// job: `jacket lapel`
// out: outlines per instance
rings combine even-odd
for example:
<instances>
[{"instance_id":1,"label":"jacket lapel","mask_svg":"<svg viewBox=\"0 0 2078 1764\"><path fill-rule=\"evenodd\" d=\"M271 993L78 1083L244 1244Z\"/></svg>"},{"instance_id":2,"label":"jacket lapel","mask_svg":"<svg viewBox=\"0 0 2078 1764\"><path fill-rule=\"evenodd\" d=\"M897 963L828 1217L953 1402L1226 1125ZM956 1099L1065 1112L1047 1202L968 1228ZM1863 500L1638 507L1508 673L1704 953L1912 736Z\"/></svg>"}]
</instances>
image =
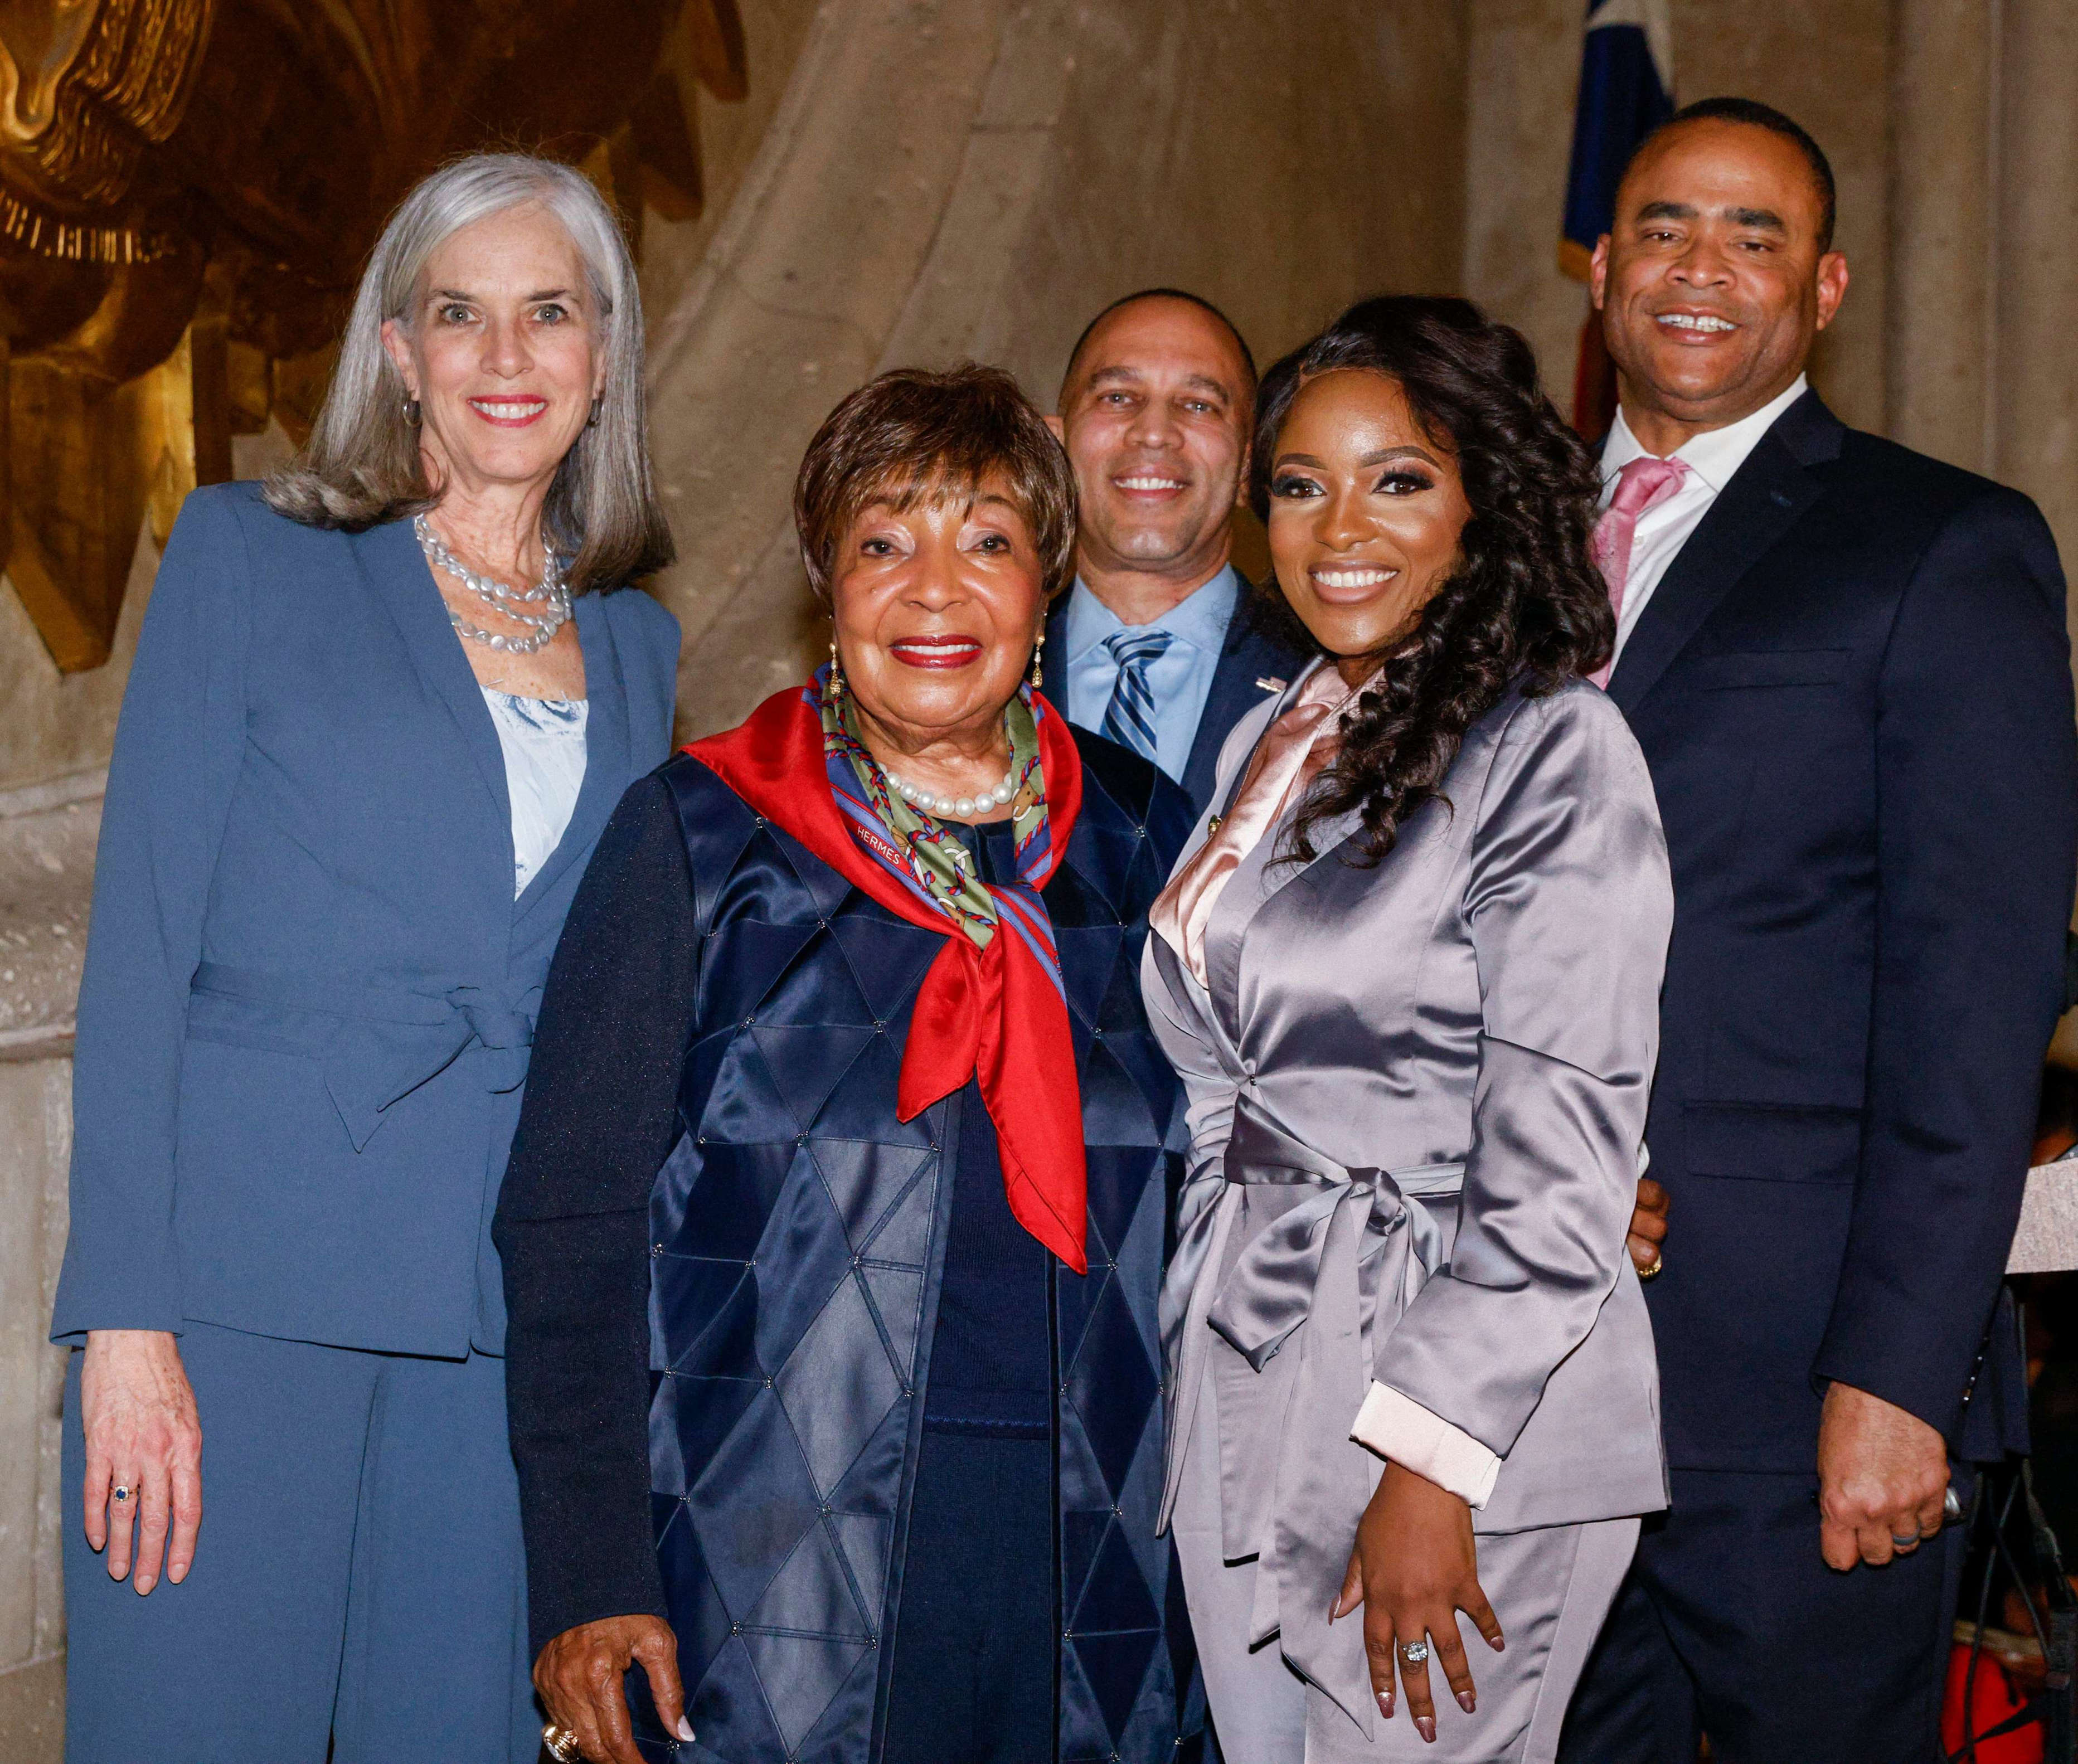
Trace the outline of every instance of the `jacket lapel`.
<instances>
[{"instance_id":1,"label":"jacket lapel","mask_svg":"<svg viewBox=\"0 0 2078 1764\"><path fill-rule=\"evenodd\" d=\"M629 757L632 749L625 678L610 619L600 594L594 591L574 598L574 615L583 652L588 706L586 724L586 770L571 819L558 844L515 903L515 912L523 912L551 886L580 853L588 853L629 784Z\"/></svg>"},{"instance_id":2,"label":"jacket lapel","mask_svg":"<svg viewBox=\"0 0 2078 1764\"><path fill-rule=\"evenodd\" d=\"M408 520L396 520L371 528L357 536L357 549L363 574L389 611L428 694L445 706L492 799L498 826L506 836L503 853L509 887L511 807L502 752L492 718Z\"/></svg>"},{"instance_id":3,"label":"jacket lapel","mask_svg":"<svg viewBox=\"0 0 2078 1764\"><path fill-rule=\"evenodd\" d=\"M1610 678L1609 694L1627 715L1632 713L1724 598L1821 494L1822 485L1806 468L1838 457L1843 427L1814 393L1808 393L1788 409L1759 442L1678 553L1639 619Z\"/></svg>"},{"instance_id":4,"label":"jacket lapel","mask_svg":"<svg viewBox=\"0 0 2078 1764\"><path fill-rule=\"evenodd\" d=\"M1243 576L1222 651L1195 732L1181 784L1200 812L1204 811L1213 788L1218 758L1228 736L1241 716L1279 686L1265 686L1259 682L1270 679L1287 685L1299 671L1298 660L1260 630L1250 602L1256 591Z\"/></svg>"}]
</instances>

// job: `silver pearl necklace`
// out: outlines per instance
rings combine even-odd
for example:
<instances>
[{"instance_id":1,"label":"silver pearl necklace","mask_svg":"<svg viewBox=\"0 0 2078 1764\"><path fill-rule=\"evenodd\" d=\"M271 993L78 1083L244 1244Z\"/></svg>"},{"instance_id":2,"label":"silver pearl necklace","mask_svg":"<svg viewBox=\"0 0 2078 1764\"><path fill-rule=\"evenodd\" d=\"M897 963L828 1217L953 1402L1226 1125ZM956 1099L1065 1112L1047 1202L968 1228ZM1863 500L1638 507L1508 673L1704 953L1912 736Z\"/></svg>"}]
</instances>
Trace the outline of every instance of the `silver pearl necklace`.
<instances>
[{"instance_id":1,"label":"silver pearl necklace","mask_svg":"<svg viewBox=\"0 0 2078 1764\"><path fill-rule=\"evenodd\" d=\"M465 620L449 607L450 624L461 637L499 652L522 655L536 653L548 645L572 615L571 596L554 548L545 545L545 573L539 585L523 590L471 570L457 558L433 531L425 514L414 519L414 530L424 553L432 566L450 575L512 619L532 629L533 636L514 636L490 632ZM525 609L539 606L545 610L538 614Z\"/></svg>"},{"instance_id":2,"label":"silver pearl necklace","mask_svg":"<svg viewBox=\"0 0 2078 1764\"><path fill-rule=\"evenodd\" d=\"M891 771L883 769L889 788L924 814L963 819L991 806L1010 806L1017 794L1014 761L1012 771L1007 771L999 785L974 797L939 796L904 779Z\"/></svg>"}]
</instances>

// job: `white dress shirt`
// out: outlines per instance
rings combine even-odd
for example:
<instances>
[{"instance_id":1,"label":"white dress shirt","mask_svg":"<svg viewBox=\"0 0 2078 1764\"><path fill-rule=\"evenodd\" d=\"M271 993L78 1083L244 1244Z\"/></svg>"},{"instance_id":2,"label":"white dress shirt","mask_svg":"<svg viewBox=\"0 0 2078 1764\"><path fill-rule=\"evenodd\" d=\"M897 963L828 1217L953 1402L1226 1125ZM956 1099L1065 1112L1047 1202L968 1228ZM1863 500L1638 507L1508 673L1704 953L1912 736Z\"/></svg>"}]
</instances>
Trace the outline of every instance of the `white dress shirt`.
<instances>
[{"instance_id":1,"label":"white dress shirt","mask_svg":"<svg viewBox=\"0 0 2078 1764\"><path fill-rule=\"evenodd\" d=\"M1616 655L1619 657L1639 618L1674 559L1765 432L1808 389L1808 378L1801 373L1792 384L1769 403L1734 423L1694 436L1672 455L1690 468L1676 493L1641 515L1637 525L1617 632ZM1600 466L1603 480L1601 507L1606 509L1614 494L1618 473L1626 463L1646 453L1620 411L1604 444Z\"/></svg>"}]
</instances>

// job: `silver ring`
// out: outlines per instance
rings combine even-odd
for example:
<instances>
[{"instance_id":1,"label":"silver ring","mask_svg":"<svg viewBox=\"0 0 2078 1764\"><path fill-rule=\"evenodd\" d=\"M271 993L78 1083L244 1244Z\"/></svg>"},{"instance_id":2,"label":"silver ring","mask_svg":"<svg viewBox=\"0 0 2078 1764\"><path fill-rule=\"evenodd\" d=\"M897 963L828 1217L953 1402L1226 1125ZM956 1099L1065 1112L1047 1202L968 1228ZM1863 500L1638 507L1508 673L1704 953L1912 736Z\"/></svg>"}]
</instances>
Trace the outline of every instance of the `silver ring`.
<instances>
[{"instance_id":1,"label":"silver ring","mask_svg":"<svg viewBox=\"0 0 2078 1764\"><path fill-rule=\"evenodd\" d=\"M581 1754L578 1736L571 1731L553 1724L543 1727L543 1746L559 1764L578 1764Z\"/></svg>"},{"instance_id":2,"label":"silver ring","mask_svg":"<svg viewBox=\"0 0 2078 1764\"><path fill-rule=\"evenodd\" d=\"M1400 1651L1402 1659L1408 1664L1421 1664L1429 1658L1430 1649L1429 1643L1425 1640L1400 1646Z\"/></svg>"},{"instance_id":3,"label":"silver ring","mask_svg":"<svg viewBox=\"0 0 2078 1764\"><path fill-rule=\"evenodd\" d=\"M1896 1548L1906 1549L1917 1545L1922 1540L1922 1535L1917 1532L1909 1536L1891 1535L1891 1541Z\"/></svg>"},{"instance_id":4,"label":"silver ring","mask_svg":"<svg viewBox=\"0 0 2078 1764\"><path fill-rule=\"evenodd\" d=\"M124 1485L117 1485L113 1491L113 1499L119 1503L126 1502L130 1499L131 1491L128 1487Z\"/></svg>"}]
</instances>

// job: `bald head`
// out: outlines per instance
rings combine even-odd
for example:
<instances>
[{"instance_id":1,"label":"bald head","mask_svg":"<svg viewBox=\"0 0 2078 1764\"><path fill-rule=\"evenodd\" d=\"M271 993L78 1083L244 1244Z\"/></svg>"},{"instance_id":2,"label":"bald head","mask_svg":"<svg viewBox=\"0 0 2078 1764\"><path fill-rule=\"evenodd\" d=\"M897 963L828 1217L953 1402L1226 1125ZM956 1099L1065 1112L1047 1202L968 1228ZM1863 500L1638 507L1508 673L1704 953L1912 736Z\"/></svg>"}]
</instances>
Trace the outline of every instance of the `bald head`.
<instances>
[{"instance_id":1,"label":"bald head","mask_svg":"<svg viewBox=\"0 0 2078 1764\"><path fill-rule=\"evenodd\" d=\"M1236 327L1221 310L1204 298L1181 290L1156 288L1126 294L1101 310L1090 322L1070 351L1058 397L1058 408L1065 414L1090 350L1109 336L1114 319L1132 314L1141 314L1158 327L1180 327L1185 333L1195 332L1216 348L1218 337L1223 336L1231 352L1232 378L1245 401L1252 407L1258 378L1254 357Z\"/></svg>"}]
</instances>

